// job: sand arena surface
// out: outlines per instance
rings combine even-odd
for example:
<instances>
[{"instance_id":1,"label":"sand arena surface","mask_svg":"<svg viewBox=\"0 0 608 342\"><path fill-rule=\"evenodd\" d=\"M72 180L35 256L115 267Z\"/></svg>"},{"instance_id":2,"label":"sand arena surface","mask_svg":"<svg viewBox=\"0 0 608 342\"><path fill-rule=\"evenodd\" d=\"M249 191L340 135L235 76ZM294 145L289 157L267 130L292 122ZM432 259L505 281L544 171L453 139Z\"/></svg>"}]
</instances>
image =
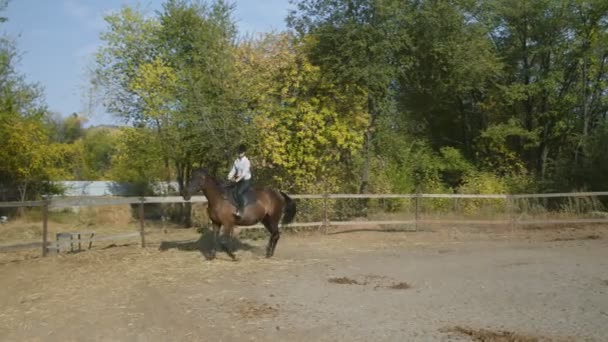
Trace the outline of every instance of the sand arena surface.
<instances>
[{"instance_id":1,"label":"sand arena surface","mask_svg":"<svg viewBox=\"0 0 608 342\"><path fill-rule=\"evenodd\" d=\"M495 228L445 228L422 232L336 231L332 234L283 234L273 259L263 258L265 240L241 240L236 263L220 252L214 261L205 260L198 249L203 243L193 229L150 237L150 247L142 249L135 244L46 258L33 257L38 251L30 253L0 253L0 341L308 341L603 341L608 332L608 226L578 228L557 227L511 231Z\"/></svg>"}]
</instances>

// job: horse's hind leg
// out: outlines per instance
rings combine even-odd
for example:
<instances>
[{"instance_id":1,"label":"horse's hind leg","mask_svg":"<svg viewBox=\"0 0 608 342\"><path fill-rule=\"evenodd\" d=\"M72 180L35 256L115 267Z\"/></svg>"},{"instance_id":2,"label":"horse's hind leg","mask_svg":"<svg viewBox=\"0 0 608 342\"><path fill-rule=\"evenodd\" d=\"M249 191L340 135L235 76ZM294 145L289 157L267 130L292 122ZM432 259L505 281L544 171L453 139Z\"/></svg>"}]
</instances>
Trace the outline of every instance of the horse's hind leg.
<instances>
[{"instance_id":1,"label":"horse's hind leg","mask_svg":"<svg viewBox=\"0 0 608 342\"><path fill-rule=\"evenodd\" d=\"M272 257L278 241L280 237L279 226L278 228L278 223L274 222L271 217L267 217L262 221L267 230L269 231L270 235L266 250L266 257L268 258Z\"/></svg>"},{"instance_id":2,"label":"horse's hind leg","mask_svg":"<svg viewBox=\"0 0 608 342\"><path fill-rule=\"evenodd\" d=\"M275 225L274 230L272 234L270 239L272 243L272 247L270 252L270 256L268 257L272 257L274 254L275 249L277 245L278 241L280 237L280 234L278 225Z\"/></svg>"}]
</instances>

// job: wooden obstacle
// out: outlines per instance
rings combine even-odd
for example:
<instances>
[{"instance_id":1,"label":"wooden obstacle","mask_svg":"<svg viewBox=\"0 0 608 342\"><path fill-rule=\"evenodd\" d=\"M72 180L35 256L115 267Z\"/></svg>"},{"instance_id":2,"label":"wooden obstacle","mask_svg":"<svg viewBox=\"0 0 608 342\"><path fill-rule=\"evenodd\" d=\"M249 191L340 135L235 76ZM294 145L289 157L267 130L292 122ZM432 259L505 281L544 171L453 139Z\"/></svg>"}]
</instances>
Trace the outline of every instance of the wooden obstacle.
<instances>
[{"instance_id":1,"label":"wooden obstacle","mask_svg":"<svg viewBox=\"0 0 608 342\"><path fill-rule=\"evenodd\" d=\"M62 251L67 251L67 247L69 246L69 251L73 253L82 251L82 244L88 242L88 249L91 249L95 232L93 231L88 231L84 232L61 232L56 234L56 238L55 247L57 253L60 253ZM77 246L77 249L74 248Z\"/></svg>"}]
</instances>

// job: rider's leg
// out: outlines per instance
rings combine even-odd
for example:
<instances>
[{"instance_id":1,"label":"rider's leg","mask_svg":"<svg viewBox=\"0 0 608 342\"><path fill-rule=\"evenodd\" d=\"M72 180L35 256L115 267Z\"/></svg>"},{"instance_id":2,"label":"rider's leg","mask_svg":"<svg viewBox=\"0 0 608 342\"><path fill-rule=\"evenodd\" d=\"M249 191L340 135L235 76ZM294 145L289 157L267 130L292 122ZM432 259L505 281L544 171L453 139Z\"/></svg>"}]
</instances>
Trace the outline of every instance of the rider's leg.
<instances>
[{"instance_id":1,"label":"rider's leg","mask_svg":"<svg viewBox=\"0 0 608 342\"><path fill-rule=\"evenodd\" d=\"M245 192L247 192L250 186L250 180L241 180L241 181L237 183L237 207L235 215L240 217L242 215L244 200L244 196Z\"/></svg>"}]
</instances>

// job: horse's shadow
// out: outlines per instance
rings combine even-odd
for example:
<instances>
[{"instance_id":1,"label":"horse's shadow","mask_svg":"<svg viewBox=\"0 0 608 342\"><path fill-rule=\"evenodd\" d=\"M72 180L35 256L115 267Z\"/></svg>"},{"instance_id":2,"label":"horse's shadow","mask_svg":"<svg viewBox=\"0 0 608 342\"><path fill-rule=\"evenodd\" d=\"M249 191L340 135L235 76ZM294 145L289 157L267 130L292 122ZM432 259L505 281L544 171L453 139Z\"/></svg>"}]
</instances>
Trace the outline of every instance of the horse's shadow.
<instances>
[{"instance_id":1,"label":"horse's shadow","mask_svg":"<svg viewBox=\"0 0 608 342\"><path fill-rule=\"evenodd\" d=\"M206 229L201 235L199 239L195 240L169 241L162 241L158 250L165 251L172 249L176 249L182 251L198 251L208 260L213 259L211 257L214 244L214 235L212 230ZM232 252L236 252L240 250L249 251L255 254L263 253L259 247L245 243L232 236L230 237L225 237L225 242ZM218 237L218 242L216 248L218 253L222 252Z\"/></svg>"}]
</instances>

